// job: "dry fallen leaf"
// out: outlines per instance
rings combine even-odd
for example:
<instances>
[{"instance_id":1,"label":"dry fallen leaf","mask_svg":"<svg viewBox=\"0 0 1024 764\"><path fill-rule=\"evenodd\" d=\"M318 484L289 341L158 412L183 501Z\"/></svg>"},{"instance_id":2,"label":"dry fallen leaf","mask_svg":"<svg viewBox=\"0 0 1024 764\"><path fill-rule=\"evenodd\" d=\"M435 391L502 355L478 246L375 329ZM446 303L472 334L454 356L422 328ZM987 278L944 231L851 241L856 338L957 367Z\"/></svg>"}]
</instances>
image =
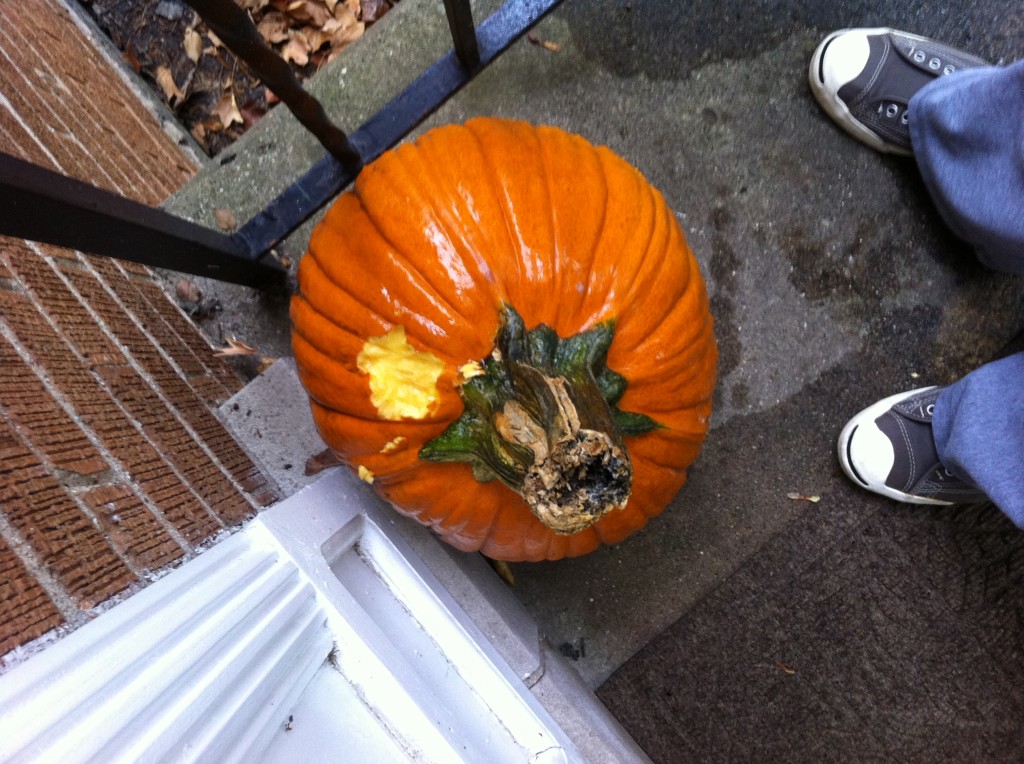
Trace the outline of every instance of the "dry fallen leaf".
<instances>
[{"instance_id":1,"label":"dry fallen leaf","mask_svg":"<svg viewBox=\"0 0 1024 764\"><path fill-rule=\"evenodd\" d=\"M218 133L223 132L224 128L222 124L220 123L219 118L214 117L203 121L201 124L206 133Z\"/></svg>"},{"instance_id":2,"label":"dry fallen leaf","mask_svg":"<svg viewBox=\"0 0 1024 764\"><path fill-rule=\"evenodd\" d=\"M202 298L200 290L194 282L187 279L179 279L176 284L176 294L179 300L184 302L196 304L200 303Z\"/></svg>"},{"instance_id":3,"label":"dry fallen leaf","mask_svg":"<svg viewBox=\"0 0 1024 764\"><path fill-rule=\"evenodd\" d=\"M214 211L216 221L219 227L226 231L234 230L237 226L237 222L232 212L225 208L216 208Z\"/></svg>"},{"instance_id":4,"label":"dry fallen leaf","mask_svg":"<svg viewBox=\"0 0 1024 764\"><path fill-rule=\"evenodd\" d=\"M328 447L321 452L310 457L307 461L305 467L304 475L308 477L317 474L326 469L341 465L342 463L338 456Z\"/></svg>"},{"instance_id":5,"label":"dry fallen leaf","mask_svg":"<svg viewBox=\"0 0 1024 764\"><path fill-rule=\"evenodd\" d=\"M505 561L486 558L491 567L506 584L511 587L515 587L515 577L509 563Z\"/></svg>"},{"instance_id":6,"label":"dry fallen leaf","mask_svg":"<svg viewBox=\"0 0 1024 764\"><path fill-rule=\"evenodd\" d=\"M266 109L256 101L252 101L240 108L240 112L243 117L243 123L246 129L253 126L257 122L266 114Z\"/></svg>"},{"instance_id":7,"label":"dry fallen leaf","mask_svg":"<svg viewBox=\"0 0 1024 764\"><path fill-rule=\"evenodd\" d=\"M288 32L289 24L288 20L282 13L275 11L269 11L259 22L257 28L264 40L271 44L283 42L288 39Z\"/></svg>"},{"instance_id":8,"label":"dry fallen leaf","mask_svg":"<svg viewBox=\"0 0 1024 764\"><path fill-rule=\"evenodd\" d=\"M126 50L122 57L124 61L126 61L136 74L141 73L142 67L141 63L132 50Z\"/></svg>"},{"instance_id":9,"label":"dry fallen leaf","mask_svg":"<svg viewBox=\"0 0 1024 764\"><path fill-rule=\"evenodd\" d=\"M362 0L362 21L366 23L371 23L377 20L387 12L390 8L389 3L384 0Z\"/></svg>"},{"instance_id":10,"label":"dry fallen leaf","mask_svg":"<svg viewBox=\"0 0 1024 764\"><path fill-rule=\"evenodd\" d=\"M331 11L324 5L318 2L311 2L307 0L297 0L296 2L290 3L287 9L288 14L293 18L297 20L316 27L321 27L331 16Z\"/></svg>"},{"instance_id":11,"label":"dry fallen leaf","mask_svg":"<svg viewBox=\"0 0 1024 764\"><path fill-rule=\"evenodd\" d=\"M178 87L170 70L165 66L159 66L156 73L156 82L163 92L167 101L170 105L174 106L182 102L185 97L185 93Z\"/></svg>"},{"instance_id":12,"label":"dry fallen leaf","mask_svg":"<svg viewBox=\"0 0 1024 764\"><path fill-rule=\"evenodd\" d=\"M238 356L253 355L257 353L257 350L241 342L234 338L227 338L228 347L218 349L215 353L216 356L226 357L229 356Z\"/></svg>"},{"instance_id":13,"label":"dry fallen leaf","mask_svg":"<svg viewBox=\"0 0 1024 764\"><path fill-rule=\"evenodd\" d=\"M533 44L552 52L560 52L561 46L557 43L541 38L531 33L527 35L527 39Z\"/></svg>"},{"instance_id":14,"label":"dry fallen leaf","mask_svg":"<svg viewBox=\"0 0 1024 764\"><path fill-rule=\"evenodd\" d=\"M306 65L309 60L310 47L308 42L303 35L293 31L289 36L289 40L281 50L281 56L285 61L294 63L300 66Z\"/></svg>"},{"instance_id":15,"label":"dry fallen leaf","mask_svg":"<svg viewBox=\"0 0 1024 764\"><path fill-rule=\"evenodd\" d=\"M198 63L203 51L203 43L201 35L194 28L189 28L185 30L183 41L183 46L185 54L193 63Z\"/></svg>"},{"instance_id":16,"label":"dry fallen leaf","mask_svg":"<svg viewBox=\"0 0 1024 764\"><path fill-rule=\"evenodd\" d=\"M221 99L217 106L213 110L220 120L223 127L227 128L236 123L240 124L244 122L243 116L240 112L233 93L226 93Z\"/></svg>"},{"instance_id":17,"label":"dry fallen leaf","mask_svg":"<svg viewBox=\"0 0 1024 764\"><path fill-rule=\"evenodd\" d=\"M332 35L323 29L319 29L312 27L304 27L297 32L305 38L309 52L315 52L325 44L331 40Z\"/></svg>"},{"instance_id":18,"label":"dry fallen leaf","mask_svg":"<svg viewBox=\"0 0 1024 764\"><path fill-rule=\"evenodd\" d=\"M792 675L796 674L796 670L784 663L779 662L775 666L788 675Z\"/></svg>"},{"instance_id":19,"label":"dry fallen leaf","mask_svg":"<svg viewBox=\"0 0 1024 764\"><path fill-rule=\"evenodd\" d=\"M820 502L821 498L819 495L805 495L795 492L790 492L786 495L788 499L797 500L802 500L814 503Z\"/></svg>"},{"instance_id":20,"label":"dry fallen leaf","mask_svg":"<svg viewBox=\"0 0 1024 764\"><path fill-rule=\"evenodd\" d=\"M266 356L262 356L258 365L257 366L257 373L261 374L268 370L275 362L277 359Z\"/></svg>"},{"instance_id":21,"label":"dry fallen leaf","mask_svg":"<svg viewBox=\"0 0 1024 764\"><path fill-rule=\"evenodd\" d=\"M349 16L350 17L337 19L341 22L341 27L332 33L330 44L330 53L327 59L329 61L338 56L347 45L359 39L363 34L365 30L365 24L361 22L351 22L355 17ZM343 15L351 13L347 9L339 5L338 9L342 11Z\"/></svg>"}]
</instances>

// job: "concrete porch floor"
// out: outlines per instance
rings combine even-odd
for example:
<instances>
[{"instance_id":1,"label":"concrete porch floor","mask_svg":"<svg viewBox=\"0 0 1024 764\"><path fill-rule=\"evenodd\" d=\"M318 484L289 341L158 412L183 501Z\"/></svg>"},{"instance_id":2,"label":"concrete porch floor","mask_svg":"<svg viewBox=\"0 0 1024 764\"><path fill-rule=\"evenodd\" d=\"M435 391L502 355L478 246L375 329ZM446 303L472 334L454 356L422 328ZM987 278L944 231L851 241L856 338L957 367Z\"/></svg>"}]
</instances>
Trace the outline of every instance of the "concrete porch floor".
<instances>
[{"instance_id":1,"label":"concrete porch floor","mask_svg":"<svg viewBox=\"0 0 1024 764\"><path fill-rule=\"evenodd\" d=\"M877 155L846 136L819 110L805 83L808 59L824 33L848 26L891 26L934 37L998 62L1024 56L1024 22L1016 3L999 0L956 3L696 0L567 0L534 34L561 46L557 53L523 40L434 116L428 126L490 114L558 125L612 148L641 170L675 209L708 281L722 358L712 433L687 485L663 516L625 543L576 560L514 567L517 595L553 643L575 656L575 667L655 761L780 759L789 760L1010 760L1024 738L1024 648L1021 625L1024 536L991 507L912 510L859 491L844 479L834 455L835 435L849 416L880 397L913 387L945 383L1022 344L1024 280L984 270L941 224L910 161ZM354 129L450 45L439 2L405 0L363 40L319 75L312 87L344 129ZM318 147L286 113L277 111L206 169L167 205L171 211L214 227L214 208L226 207L244 221L321 155ZM286 300L206 281L199 287L224 305L209 333L238 337L276 358L289 355ZM298 261L313 222L293 235L280 251ZM498 3L476 3L478 21ZM787 498L790 493L821 496L817 503ZM280 455L300 467L307 453Z\"/></svg>"}]
</instances>

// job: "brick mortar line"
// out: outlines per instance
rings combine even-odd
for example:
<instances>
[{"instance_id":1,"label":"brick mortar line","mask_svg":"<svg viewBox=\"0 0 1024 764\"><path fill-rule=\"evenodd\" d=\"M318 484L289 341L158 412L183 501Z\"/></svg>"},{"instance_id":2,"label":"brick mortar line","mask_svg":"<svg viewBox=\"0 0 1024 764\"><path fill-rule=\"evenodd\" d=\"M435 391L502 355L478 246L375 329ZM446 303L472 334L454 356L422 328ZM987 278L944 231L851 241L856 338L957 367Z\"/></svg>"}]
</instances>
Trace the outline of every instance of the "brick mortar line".
<instances>
[{"instance_id":1,"label":"brick mortar line","mask_svg":"<svg viewBox=\"0 0 1024 764\"><path fill-rule=\"evenodd\" d=\"M201 508L212 518L214 525L223 530L226 525L176 466L168 460L135 418L125 408L107 387L103 380L93 373L89 367L50 316L44 312L30 291L26 290L25 295L31 304L70 351L75 359L83 366L83 371L96 383L96 387L103 390L122 414L131 424L144 442L160 456L163 464L195 498ZM50 378L48 372L37 364L5 321L0 320L0 332L12 345L28 367L34 372L49 393L80 428L83 433L102 456L128 485L136 485L128 469L103 443L93 430L81 420L75 407L69 403L59 388ZM186 550L186 556L194 553L196 548L185 539L148 496L140 491L140 497L172 539Z\"/></svg>"},{"instance_id":2,"label":"brick mortar line","mask_svg":"<svg viewBox=\"0 0 1024 764\"><path fill-rule=\"evenodd\" d=\"M71 281L57 268L47 261L51 268L86 308L96 325L113 344L120 349L133 368L146 382L173 414L188 434L254 510L260 511L252 497L230 473L204 441L172 403L160 386L145 370L128 347L119 342L100 316L74 287ZM196 392L188 382L188 376L149 333L141 321L121 300L99 271L95 270L87 260L83 260L88 270L98 281L101 286L130 319L189 388ZM265 480L268 488L273 490L278 496L282 493L274 480L253 461L254 466ZM43 257L47 257L34 242L28 242L29 246ZM239 448L252 460L240 443L235 440ZM197 393L196 398L207 405ZM173 309L179 308L167 300ZM217 418L215 413L211 411L211 415Z\"/></svg>"},{"instance_id":3,"label":"brick mortar line","mask_svg":"<svg viewBox=\"0 0 1024 764\"><path fill-rule=\"evenodd\" d=\"M113 286L107 282L102 272L95 268L87 257L80 257L77 262L84 266L84 270L97 278L101 285L122 309L133 318L136 325L148 340L154 344L175 371L186 382L194 376L186 373L166 350L148 332L143 321L123 303ZM211 377L225 392L229 399L234 393L218 378L218 372L194 351L187 338L182 336L171 322L161 316L167 329L182 345L187 350L193 354ZM163 285L153 276L148 277L130 273L115 258L110 258L110 263L134 286L132 282L147 283L156 287L166 296ZM167 298L166 302L170 309L180 314L180 319L194 326L194 321L173 301ZM197 335L212 353L217 350L208 337L199 327L195 327Z\"/></svg>"},{"instance_id":4,"label":"brick mortar line","mask_svg":"<svg viewBox=\"0 0 1024 764\"><path fill-rule=\"evenodd\" d=\"M27 436L23 428L16 423L12 418L6 415L6 406L0 406L5 416L6 423L20 438L24 446L50 474L68 497L73 501L75 505L110 545L115 554L137 580L145 580L144 569L138 567L127 555L118 550L117 546L112 542L94 510L81 500L80 495L81 491L75 491L66 486L56 478L57 467L48 456L37 447L31 438ZM183 548L186 556L191 551L187 548ZM9 521L4 513L0 513L9 524ZM22 538L23 543L31 549L30 545ZM95 486L112 485L108 483L102 483Z\"/></svg>"},{"instance_id":5,"label":"brick mortar line","mask_svg":"<svg viewBox=\"0 0 1024 764\"><path fill-rule=\"evenodd\" d=\"M199 554L214 547L231 533L224 527L194 546L195 553L188 553L176 561L157 570L149 570L114 595L88 608L83 608L63 588L59 583L54 582L60 599L54 599L54 593L47 588L46 581L53 579L41 564L41 570L26 564L26 560L19 552L19 546L23 545L28 554L35 556L35 552L12 525L3 512L0 512L0 535L51 600L64 622L31 640L16 646L5 653L0 653L0 675L67 635L120 604L156 581L166 576ZM69 612L65 613L63 605L65 600L69 603ZM12 538L18 544L11 544Z\"/></svg>"},{"instance_id":6,"label":"brick mortar line","mask_svg":"<svg viewBox=\"0 0 1024 764\"><path fill-rule=\"evenodd\" d=\"M81 142L71 129L70 130L62 118L44 99L40 98L35 102L50 115L52 120L50 124L54 133L59 132L80 149L82 157L87 159L90 164L106 179L111 189L121 192L121 187L92 154ZM4 48L0 45L0 55L8 61L13 69L21 79L24 87L28 92L36 92L32 82L25 77L17 63L7 53ZM41 118L45 116L41 109L38 114ZM16 83L11 83L11 87L17 87ZM34 132L30 130L30 134L34 136ZM67 172L62 167L62 172Z\"/></svg>"},{"instance_id":7,"label":"brick mortar line","mask_svg":"<svg viewBox=\"0 0 1024 764\"><path fill-rule=\"evenodd\" d=\"M0 512L0 536L24 566L29 575L39 584L54 605L64 622L65 628L69 626L73 628L82 625L90 620L88 611L80 607L75 600L49 572L29 543L23 538L4 513Z\"/></svg>"},{"instance_id":8,"label":"brick mortar line","mask_svg":"<svg viewBox=\"0 0 1024 764\"><path fill-rule=\"evenodd\" d=\"M65 119L70 113L58 114L50 104L50 97L57 97L51 92L49 97L42 92L48 83L35 82L25 74L24 69L8 53L4 45L0 44L0 53L9 61L36 96L33 100L40 107L48 109L51 114L60 119L62 125L67 125ZM99 124L91 109L81 108L76 116L81 118L75 125L91 134L116 133L110 127ZM49 66L49 62L40 57L35 68L35 76L44 75L63 90L68 98L73 98L69 88L62 77ZM110 179L111 183L116 182L107 171L107 167L101 166L92 152L88 151L78 138L75 131L68 128L64 132L79 145L92 162L98 166L100 171ZM19 41L12 36L12 30L0 26L0 43L6 41L12 47L19 47ZM21 48L31 44L18 28L14 27L13 32L21 38ZM128 184L133 180L118 167L118 173ZM139 175L136 184L145 185L145 181ZM116 187L123 193L124 182ZM132 169L138 175L137 168ZM148 187L146 192L152 192Z\"/></svg>"},{"instance_id":9,"label":"brick mortar line","mask_svg":"<svg viewBox=\"0 0 1024 764\"><path fill-rule=\"evenodd\" d=\"M61 164L44 143L42 143L30 126L24 120L19 113L0 90L0 105L7 109L13 117L26 133L39 147L56 168L63 173L65 170Z\"/></svg>"},{"instance_id":10,"label":"brick mortar line","mask_svg":"<svg viewBox=\"0 0 1024 764\"><path fill-rule=\"evenodd\" d=\"M0 122L0 144L5 147L5 152L12 156L28 161L28 154L23 146L15 141L15 137L9 129Z\"/></svg>"},{"instance_id":11,"label":"brick mortar line","mask_svg":"<svg viewBox=\"0 0 1024 764\"><path fill-rule=\"evenodd\" d=\"M50 379L46 371L38 366L5 321L0 321L0 334L9 342L28 368L35 374L46 390L68 415L124 484L130 486L136 485L125 465L109 451L92 429L80 421L76 411ZM181 559L187 559L195 554L197 547L188 542L150 498L143 491L135 491L138 497L173 541L184 550L185 556ZM214 518L215 523L223 529L224 525L201 497L197 495L191 485L177 470L174 465L163 459L164 463L190 492L195 495L201 507ZM7 423L21 436L33 453L37 450L14 421L8 418ZM136 427L136 431L141 431L136 420L125 412L116 399L111 397L115 404ZM80 501L72 488L61 485L76 502ZM145 433L141 432L145 440L151 447L156 448ZM40 459L45 464L51 464L50 459ZM66 341L61 333L62 341ZM90 519L95 520L90 513Z\"/></svg>"},{"instance_id":12,"label":"brick mortar line","mask_svg":"<svg viewBox=\"0 0 1024 764\"><path fill-rule=\"evenodd\" d=\"M129 90L155 121L157 126L192 165L196 171L211 161L199 144L164 103L158 100L149 88L127 65L116 50L108 37L98 27L94 20L76 3L63 0L57 0L58 4L65 8L72 20L100 57L104 59ZM133 117L141 124L141 120L133 113Z\"/></svg>"},{"instance_id":13,"label":"brick mortar line","mask_svg":"<svg viewBox=\"0 0 1024 764\"><path fill-rule=\"evenodd\" d=\"M90 124L78 123L91 134L90 123L98 134L106 133L114 137L114 141L121 145L112 147L121 150L124 157L130 155L138 160L135 148L109 120L103 110L81 108L82 114L86 116ZM164 198L167 194L159 186L163 186L164 182L153 183L154 179L152 175L147 176L141 172L138 161L125 163L130 170L130 174L124 170L122 165L118 165L119 174L123 175L124 179L137 188L143 188L155 198ZM37 61L36 74L42 73L56 82L69 98L80 98L68 86L60 72L54 69L50 60L41 56ZM22 42L22 48L32 47L32 41L25 37L19 25L15 25L11 28L0 28L0 36L4 37L13 45L17 46L18 42L11 34L16 34ZM130 117L134 116L131 109L126 107L123 116ZM38 99L40 104L47 105L49 100L44 96ZM166 152L167 148L154 144L158 150ZM4 52L5 57L14 63L13 59ZM98 76L103 74L97 70Z\"/></svg>"}]
</instances>

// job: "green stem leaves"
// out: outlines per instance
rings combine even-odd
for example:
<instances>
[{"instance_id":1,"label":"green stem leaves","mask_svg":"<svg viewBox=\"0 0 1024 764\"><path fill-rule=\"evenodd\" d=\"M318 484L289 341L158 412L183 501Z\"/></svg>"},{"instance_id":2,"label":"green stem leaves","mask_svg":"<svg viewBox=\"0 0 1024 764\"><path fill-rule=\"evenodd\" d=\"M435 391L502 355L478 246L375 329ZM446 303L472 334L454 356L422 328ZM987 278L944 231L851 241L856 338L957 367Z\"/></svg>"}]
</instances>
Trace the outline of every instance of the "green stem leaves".
<instances>
[{"instance_id":1,"label":"green stem leaves","mask_svg":"<svg viewBox=\"0 0 1024 764\"><path fill-rule=\"evenodd\" d=\"M478 482L498 479L521 495L541 521L559 533L574 533L592 524L607 512L625 505L631 492L632 466L622 438L645 433L662 426L646 415L622 411L616 406L627 388L627 379L605 366L614 333L613 321L564 340L545 324L528 331L520 315L510 306L505 306L493 353L483 363L484 373L468 380L460 387L465 411L447 430L422 448L419 457L428 461L469 463Z\"/></svg>"}]
</instances>

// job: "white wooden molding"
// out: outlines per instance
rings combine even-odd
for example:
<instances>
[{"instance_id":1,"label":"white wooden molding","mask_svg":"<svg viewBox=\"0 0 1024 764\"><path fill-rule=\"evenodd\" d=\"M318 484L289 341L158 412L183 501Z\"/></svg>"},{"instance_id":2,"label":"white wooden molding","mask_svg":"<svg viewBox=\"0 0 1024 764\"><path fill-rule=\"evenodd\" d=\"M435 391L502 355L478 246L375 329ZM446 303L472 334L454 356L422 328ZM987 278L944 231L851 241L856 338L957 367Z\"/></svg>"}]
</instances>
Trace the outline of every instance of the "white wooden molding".
<instances>
[{"instance_id":1,"label":"white wooden molding","mask_svg":"<svg viewBox=\"0 0 1024 764\"><path fill-rule=\"evenodd\" d=\"M529 629L520 626L514 668L403 539L362 486L338 469L264 514L244 529L100 616L92 622L0 676L0 762L390 762L581 762L589 760L531 690L541 679L546 651L530 643ZM628 739L603 761L644 761ZM581 708L602 708L585 688L567 685ZM608 720L601 717L597 739L608 736ZM487 628L498 631L496 618L490 615Z\"/></svg>"}]
</instances>

